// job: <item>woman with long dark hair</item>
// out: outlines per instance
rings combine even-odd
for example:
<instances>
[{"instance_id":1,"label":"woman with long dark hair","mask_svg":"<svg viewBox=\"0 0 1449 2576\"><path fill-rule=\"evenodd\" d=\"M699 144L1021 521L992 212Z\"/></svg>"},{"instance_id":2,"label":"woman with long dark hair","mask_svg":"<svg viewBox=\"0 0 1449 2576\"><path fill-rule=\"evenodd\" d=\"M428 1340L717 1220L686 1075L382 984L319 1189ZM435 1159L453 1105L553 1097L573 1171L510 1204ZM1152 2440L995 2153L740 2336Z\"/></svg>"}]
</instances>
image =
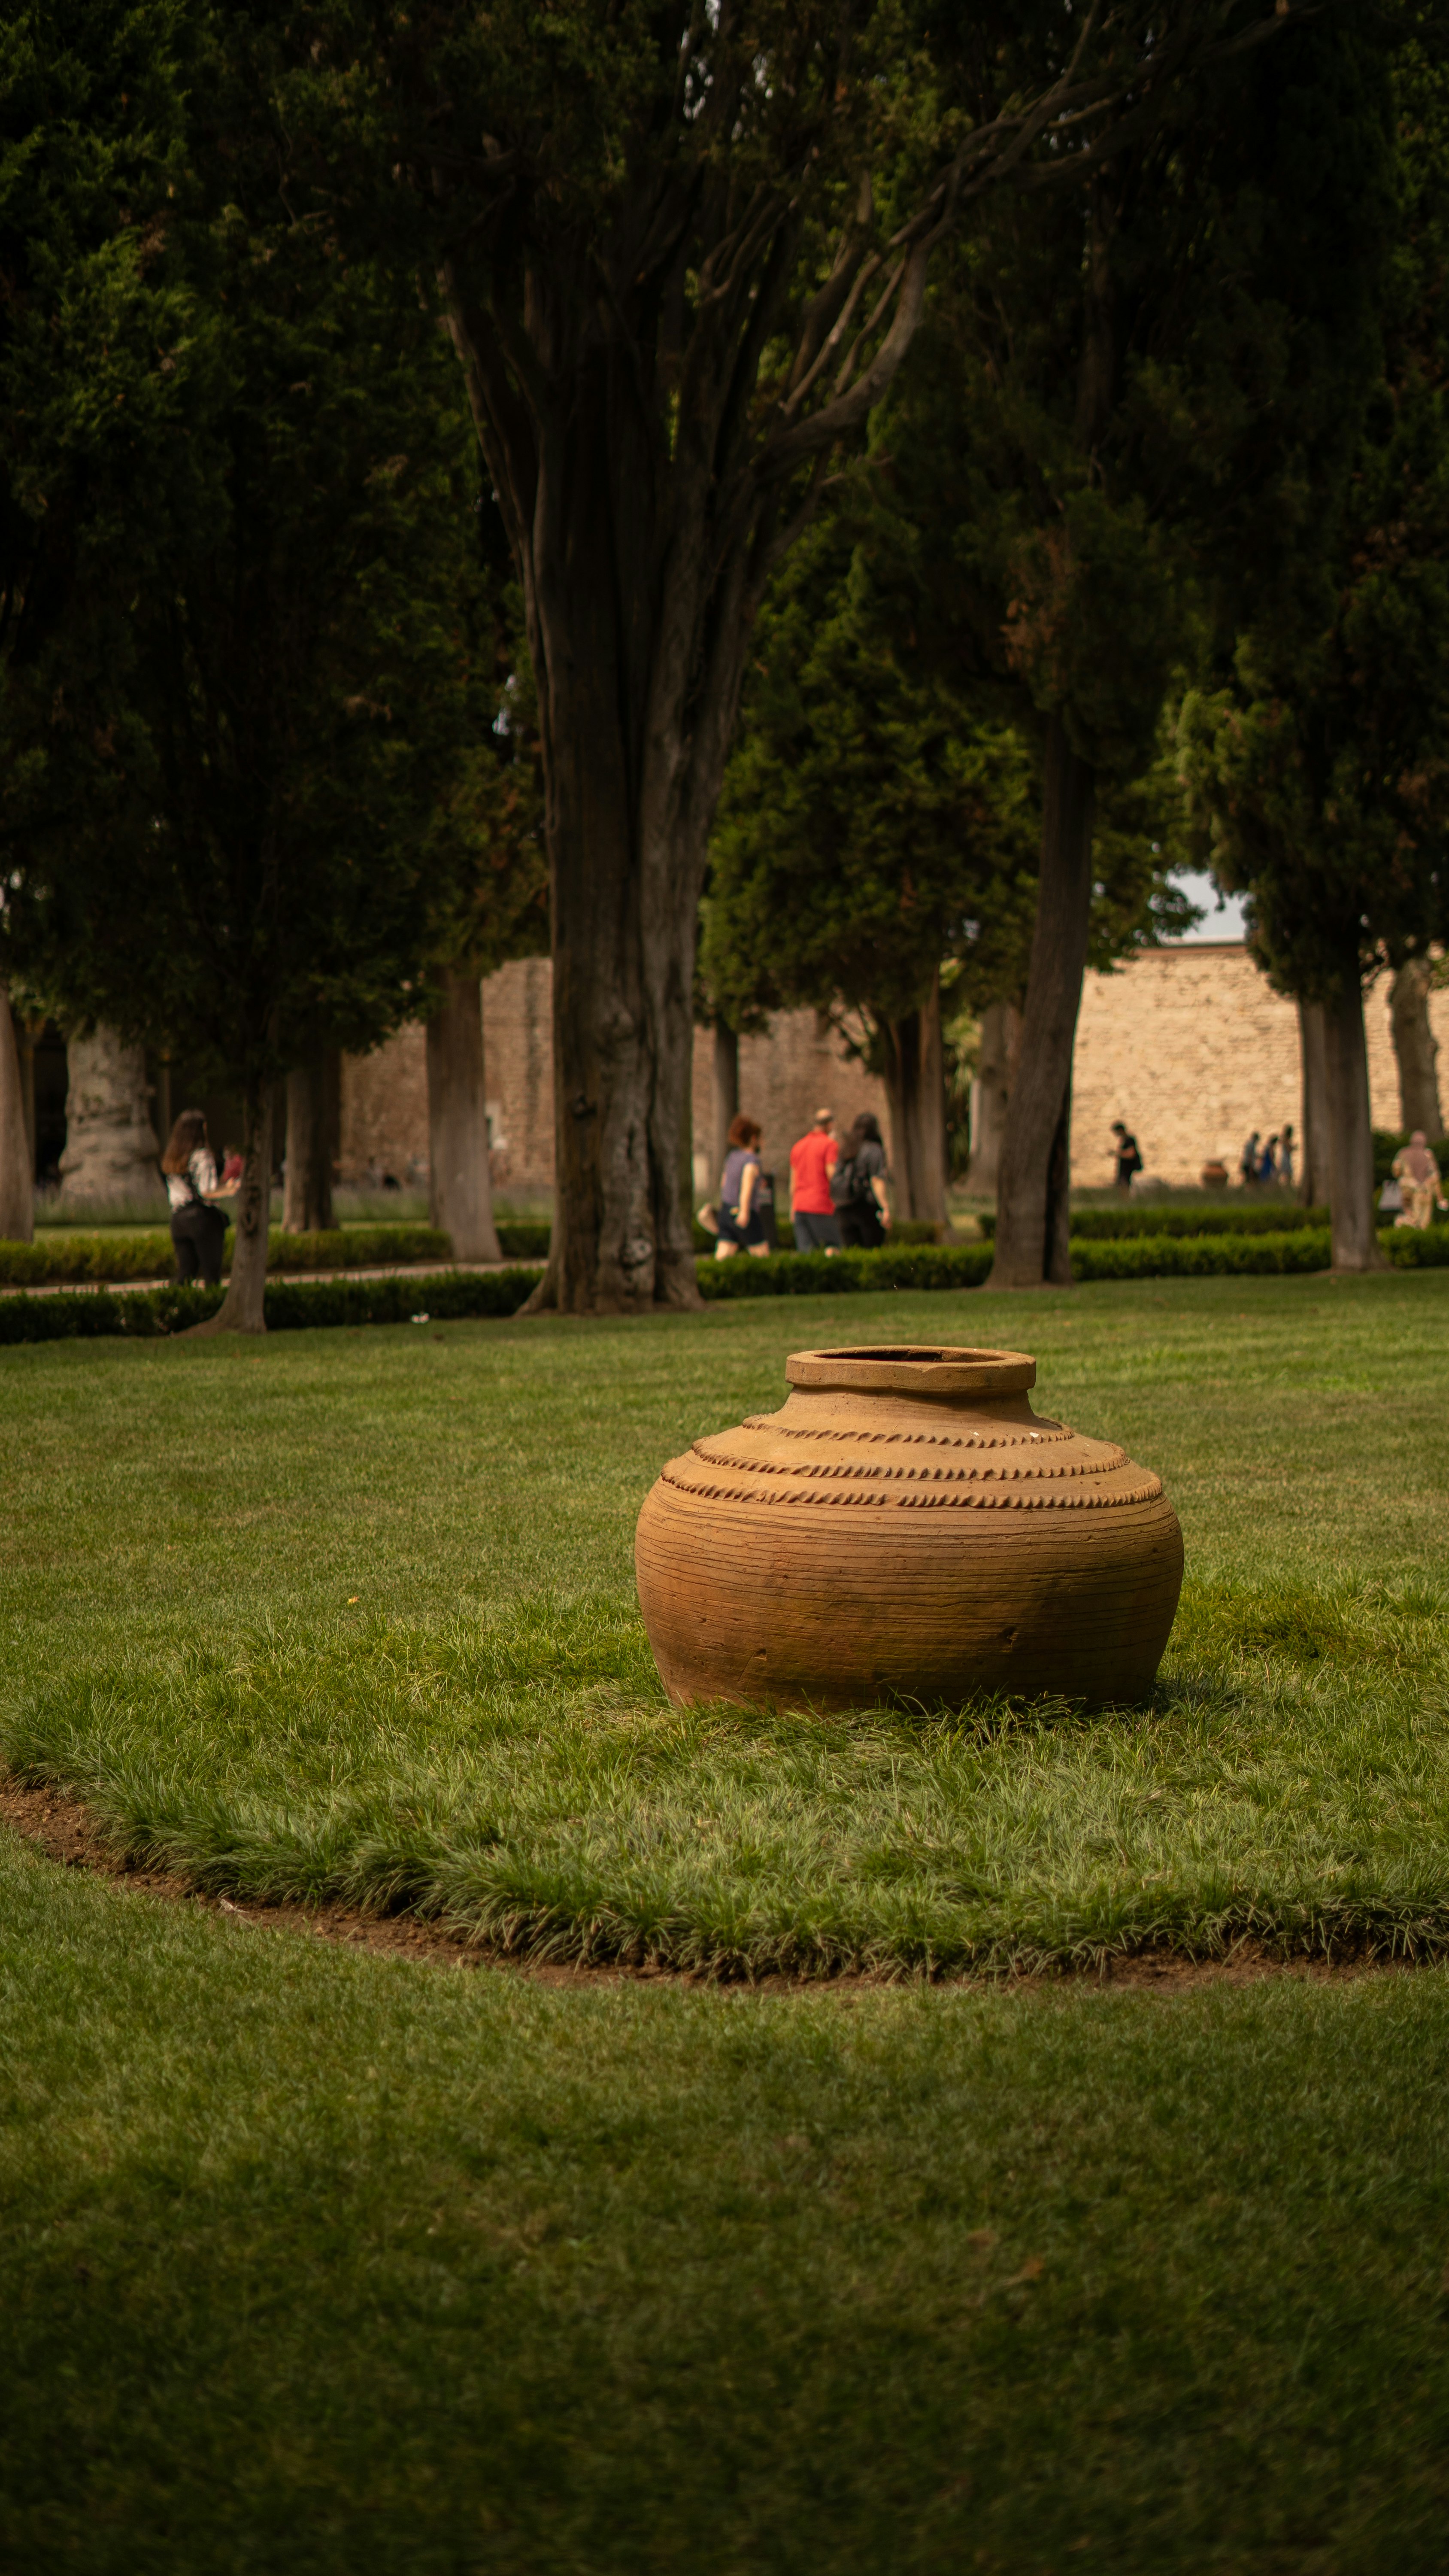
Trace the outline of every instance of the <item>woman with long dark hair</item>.
<instances>
[{"instance_id":1,"label":"woman with long dark hair","mask_svg":"<svg viewBox=\"0 0 1449 2576\"><path fill-rule=\"evenodd\" d=\"M886 1158L878 1120L872 1112L859 1113L841 1148L839 1159L831 1176L831 1190L840 1222L842 1238L847 1248L877 1248L883 1244L891 1218L886 1182Z\"/></svg>"},{"instance_id":2,"label":"woman with long dark hair","mask_svg":"<svg viewBox=\"0 0 1449 2576\"><path fill-rule=\"evenodd\" d=\"M175 1122L161 1161L171 1211L170 1226L179 1281L192 1281L199 1275L207 1285L219 1284L227 1220L218 1201L235 1195L237 1184L221 1185L208 1140L204 1112L193 1109L183 1111Z\"/></svg>"},{"instance_id":3,"label":"woman with long dark hair","mask_svg":"<svg viewBox=\"0 0 1449 2576\"><path fill-rule=\"evenodd\" d=\"M728 1132L728 1154L721 1177L716 1259L730 1258L741 1248L757 1256L767 1255L772 1248L771 1238L773 1207L769 1184L762 1170L759 1150L762 1134L759 1124L742 1113L734 1118Z\"/></svg>"}]
</instances>

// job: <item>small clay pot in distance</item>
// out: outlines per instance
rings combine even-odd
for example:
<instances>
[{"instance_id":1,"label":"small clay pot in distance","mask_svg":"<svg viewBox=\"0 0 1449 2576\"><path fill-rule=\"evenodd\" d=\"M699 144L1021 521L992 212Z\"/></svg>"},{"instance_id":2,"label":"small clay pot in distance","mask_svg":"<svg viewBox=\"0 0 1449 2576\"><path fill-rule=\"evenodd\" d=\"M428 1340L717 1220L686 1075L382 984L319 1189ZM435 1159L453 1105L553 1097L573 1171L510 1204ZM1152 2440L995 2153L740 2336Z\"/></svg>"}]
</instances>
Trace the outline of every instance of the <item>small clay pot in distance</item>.
<instances>
[{"instance_id":1,"label":"small clay pot in distance","mask_svg":"<svg viewBox=\"0 0 1449 2576\"><path fill-rule=\"evenodd\" d=\"M1058 1694L1092 1704L1141 1699L1151 1686L1174 1619L1184 1563L1180 1527L1159 1479L1110 1442L1085 1438L1029 1406L1036 1362L1017 1351L871 1346L792 1354L785 1369L791 1392L782 1409L702 1439L666 1466L644 1502L636 1534L636 1573L645 1625L667 1693L678 1705L711 1699L825 1711L869 1704L883 1697L951 1705L978 1693Z\"/></svg>"}]
</instances>

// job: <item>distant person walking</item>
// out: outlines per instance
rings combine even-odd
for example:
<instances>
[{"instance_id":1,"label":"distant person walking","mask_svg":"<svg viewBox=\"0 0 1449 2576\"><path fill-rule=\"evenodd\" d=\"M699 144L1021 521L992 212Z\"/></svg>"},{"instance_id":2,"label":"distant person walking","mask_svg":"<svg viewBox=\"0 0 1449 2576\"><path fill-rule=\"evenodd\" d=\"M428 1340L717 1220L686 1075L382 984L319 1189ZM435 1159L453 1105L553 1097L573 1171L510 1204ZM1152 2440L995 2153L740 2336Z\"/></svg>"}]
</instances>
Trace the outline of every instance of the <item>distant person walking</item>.
<instances>
[{"instance_id":1,"label":"distant person walking","mask_svg":"<svg viewBox=\"0 0 1449 2576\"><path fill-rule=\"evenodd\" d=\"M763 1131L758 1124L741 1113L734 1118L727 1133L729 1147L721 1179L716 1259L726 1259L742 1248L757 1256L765 1256L772 1250L767 1217L769 1198L758 1151Z\"/></svg>"},{"instance_id":2,"label":"distant person walking","mask_svg":"<svg viewBox=\"0 0 1449 2576\"><path fill-rule=\"evenodd\" d=\"M1115 1186L1123 1194L1130 1194L1133 1177L1144 1168L1136 1138L1120 1119L1113 1123L1112 1130L1114 1141L1112 1149L1116 1159Z\"/></svg>"},{"instance_id":3,"label":"distant person walking","mask_svg":"<svg viewBox=\"0 0 1449 2576\"><path fill-rule=\"evenodd\" d=\"M841 1229L831 1193L830 1177L839 1159L839 1148L832 1134L833 1112L826 1106L816 1110L813 1127L792 1146L790 1153L791 1212L796 1250L802 1253L822 1251L829 1255L841 1249Z\"/></svg>"},{"instance_id":4,"label":"distant person walking","mask_svg":"<svg viewBox=\"0 0 1449 2576\"><path fill-rule=\"evenodd\" d=\"M1431 1223L1436 1204L1442 1209L1446 1205L1437 1160L1427 1146L1424 1130L1415 1130L1409 1144L1396 1155L1391 1168L1394 1178L1399 1182L1404 1200L1403 1212L1396 1217L1396 1225L1427 1229Z\"/></svg>"},{"instance_id":5,"label":"distant person walking","mask_svg":"<svg viewBox=\"0 0 1449 2576\"><path fill-rule=\"evenodd\" d=\"M206 1285L219 1285L227 1219L218 1201L236 1196L237 1182L221 1183L208 1139L204 1113L195 1109L182 1112L175 1122L161 1161L170 1208L170 1227L179 1282L194 1281L199 1274Z\"/></svg>"},{"instance_id":6,"label":"distant person walking","mask_svg":"<svg viewBox=\"0 0 1449 2576\"><path fill-rule=\"evenodd\" d=\"M1254 1130L1245 1142L1240 1159L1240 1181L1244 1187L1252 1186L1257 1180L1259 1157L1259 1131Z\"/></svg>"},{"instance_id":7,"label":"distant person walking","mask_svg":"<svg viewBox=\"0 0 1449 2576\"><path fill-rule=\"evenodd\" d=\"M1283 1187L1291 1190L1295 1180L1295 1132L1291 1123L1286 1122L1279 1141L1278 1164L1278 1179Z\"/></svg>"},{"instance_id":8,"label":"distant person walking","mask_svg":"<svg viewBox=\"0 0 1449 2576\"><path fill-rule=\"evenodd\" d=\"M1260 1183L1269 1184L1276 1183L1278 1176L1277 1151L1279 1139L1275 1132L1268 1139L1262 1150L1257 1177Z\"/></svg>"},{"instance_id":9,"label":"distant person walking","mask_svg":"<svg viewBox=\"0 0 1449 2576\"><path fill-rule=\"evenodd\" d=\"M886 1158L877 1117L868 1111L859 1114L846 1137L830 1185L844 1245L854 1248L878 1248L884 1241L891 1219L886 1183Z\"/></svg>"}]
</instances>

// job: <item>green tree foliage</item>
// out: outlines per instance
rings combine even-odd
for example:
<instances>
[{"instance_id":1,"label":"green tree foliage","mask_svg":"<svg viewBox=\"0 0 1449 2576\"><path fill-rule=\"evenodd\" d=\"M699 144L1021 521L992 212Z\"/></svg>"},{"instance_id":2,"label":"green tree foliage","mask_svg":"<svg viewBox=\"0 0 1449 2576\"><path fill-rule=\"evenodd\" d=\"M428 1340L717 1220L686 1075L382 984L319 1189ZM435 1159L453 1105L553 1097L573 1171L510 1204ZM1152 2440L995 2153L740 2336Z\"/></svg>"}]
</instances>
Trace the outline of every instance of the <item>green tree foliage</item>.
<instances>
[{"instance_id":1,"label":"green tree foliage","mask_svg":"<svg viewBox=\"0 0 1449 2576\"><path fill-rule=\"evenodd\" d=\"M936 542L901 560L900 581L920 596L922 632L1012 690L1018 722L1034 717L1044 736L1043 869L1018 1076L1003 1162L997 1266L1014 1280L1064 1275L1071 1047L1101 865L1098 813L1157 767L1165 703L1207 628L1259 611L1287 620L1315 572L1314 490L1344 473L1361 380L1374 348L1373 294L1383 251L1384 153L1375 49L1335 14L1286 33L1242 70L1207 64L1155 127L1128 135L1079 198L1030 191L996 197L943 273L913 368L893 395L887 441L905 522L932 526ZM1012 41L1025 62L1041 35L1029 12Z\"/></svg>"},{"instance_id":2,"label":"green tree foliage","mask_svg":"<svg viewBox=\"0 0 1449 2576\"><path fill-rule=\"evenodd\" d=\"M1035 724L1014 724L972 678L970 632L921 640L930 603L900 579L904 560L927 561L957 533L934 515L915 528L902 522L898 496L872 508L869 482L859 485L855 505L817 525L783 571L760 621L742 718L714 838L700 962L711 1009L738 1028L763 1011L805 1004L840 1015L888 1086L905 1214L943 1218L951 1120L923 1088L958 1075L969 1021L994 999L1021 999L1036 909L1041 764ZM1097 841L1089 958L1103 968L1142 942L1183 926L1189 910L1168 885L1164 816L1177 802L1176 776L1162 755L1108 799ZM911 479L923 512L938 486L923 474ZM950 995L950 1031L939 1027L941 970ZM896 459L911 433L899 415L890 422Z\"/></svg>"},{"instance_id":3,"label":"green tree foliage","mask_svg":"<svg viewBox=\"0 0 1449 2576\"><path fill-rule=\"evenodd\" d=\"M1371 1163L1361 981L1386 959L1395 967L1449 932L1449 407L1449 229L1442 176L1449 144L1449 69L1417 36L1411 11L1394 56L1397 206L1382 308L1382 354L1353 408L1351 471L1311 485L1292 615L1270 594L1225 647L1215 679L1187 696L1180 721L1182 756L1211 862L1222 884L1247 894L1250 944L1277 987L1326 1013L1336 1259L1354 1267L1372 1259Z\"/></svg>"},{"instance_id":4,"label":"green tree foliage","mask_svg":"<svg viewBox=\"0 0 1449 2576\"><path fill-rule=\"evenodd\" d=\"M966 210L1006 186L1068 191L1110 152L1114 121L1158 116L1193 62L1240 57L1281 23L1271 0L1129 0L1083 14L1066 0L1032 0L1037 58L1010 54L1020 8L979 0L966 12L921 0L694 0L603 9L593 0L497 0L488 8L400 9L393 0L315 0L287 14L297 58L288 116L311 130L360 226L383 226L438 268L524 598L543 746L554 937L556 1232L540 1301L582 1311L696 1301L693 1255L679 1186L686 1136L697 913L752 623L775 563L808 521L838 448L856 444L911 345L934 251Z\"/></svg>"},{"instance_id":5,"label":"green tree foliage","mask_svg":"<svg viewBox=\"0 0 1449 2576\"><path fill-rule=\"evenodd\" d=\"M72 1017L98 1017L226 1072L249 1106L248 1187L263 1192L270 1164L263 1111L271 1082L323 1024L338 1044L367 1047L426 1000L426 974L440 952L481 954L543 922L534 790L525 734L495 733L507 640L501 586L480 534L488 524L455 363L417 282L345 252L323 208L297 207L265 54L241 19L218 14L198 39L184 168L168 181L167 258L187 297L191 389L180 506L167 486L139 514L139 566L123 541L102 549L45 651L11 669L5 721L21 751L2 814L13 866L3 922L8 956ZM171 469L174 436L152 441L152 473Z\"/></svg>"},{"instance_id":6,"label":"green tree foliage","mask_svg":"<svg viewBox=\"0 0 1449 2576\"><path fill-rule=\"evenodd\" d=\"M832 519L811 533L783 575L758 627L744 712L715 831L702 960L708 990L736 1025L746 1009L840 1002L878 1018L902 1018L917 1008L943 959L970 962L972 998L986 999L1015 979L1035 894L1035 781L1030 750L1008 726L981 720L942 670L914 668L879 611L866 564L843 524Z\"/></svg>"}]
</instances>

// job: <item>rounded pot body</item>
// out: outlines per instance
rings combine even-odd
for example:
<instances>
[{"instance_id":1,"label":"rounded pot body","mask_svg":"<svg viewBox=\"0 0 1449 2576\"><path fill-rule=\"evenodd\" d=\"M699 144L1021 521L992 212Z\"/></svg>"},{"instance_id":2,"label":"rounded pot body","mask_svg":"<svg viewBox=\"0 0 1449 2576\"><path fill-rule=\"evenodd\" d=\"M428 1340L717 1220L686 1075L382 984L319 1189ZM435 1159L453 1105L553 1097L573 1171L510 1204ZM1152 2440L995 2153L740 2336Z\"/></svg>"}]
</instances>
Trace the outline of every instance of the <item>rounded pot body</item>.
<instances>
[{"instance_id":1,"label":"rounded pot body","mask_svg":"<svg viewBox=\"0 0 1449 2576\"><path fill-rule=\"evenodd\" d=\"M978 1693L1057 1694L1094 1703L1142 1698L1152 1683L1174 1619L1184 1566L1180 1527L1159 1479L1109 1442L1087 1439L1029 1407L1036 1363L1024 1353L909 1348L794 1353L786 1365L792 1392L781 1410L703 1439L665 1468L642 1507L635 1543L640 1606L664 1686L676 1704L711 1699L828 1711L887 1697L951 1703Z\"/></svg>"}]
</instances>

